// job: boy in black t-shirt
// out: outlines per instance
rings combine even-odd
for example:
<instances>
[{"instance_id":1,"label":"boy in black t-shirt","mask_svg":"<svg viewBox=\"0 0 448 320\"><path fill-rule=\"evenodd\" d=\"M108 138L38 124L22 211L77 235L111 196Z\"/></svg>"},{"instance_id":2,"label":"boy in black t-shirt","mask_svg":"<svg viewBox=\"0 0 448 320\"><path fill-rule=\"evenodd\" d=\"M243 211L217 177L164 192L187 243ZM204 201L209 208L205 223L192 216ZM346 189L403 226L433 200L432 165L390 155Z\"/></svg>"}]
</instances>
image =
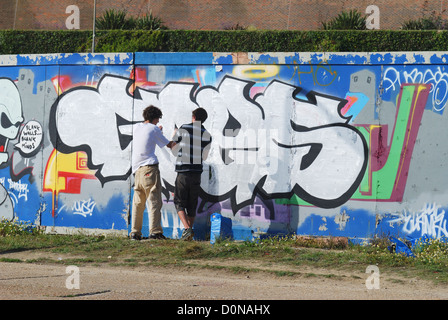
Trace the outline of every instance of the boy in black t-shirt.
<instances>
[{"instance_id":1,"label":"boy in black t-shirt","mask_svg":"<svg viewBox=\"0 0 448 320\"><path fill-rule=\"evenodd\" d=\"M187 241L193 239L194 234L193 227L200 188L201 176L203 169L202 161L207 158L211 145L211 135L202 125L208 117L206 110L202 108L197 108L192 113L192 123L182 125L175 133L173 140L177 145L173 148L173 152L177 156L176 163L176 168L177 176L175 184L174 203L180 219L184 226L184 230L181 239Z\"/></svg>"}]
</instances>

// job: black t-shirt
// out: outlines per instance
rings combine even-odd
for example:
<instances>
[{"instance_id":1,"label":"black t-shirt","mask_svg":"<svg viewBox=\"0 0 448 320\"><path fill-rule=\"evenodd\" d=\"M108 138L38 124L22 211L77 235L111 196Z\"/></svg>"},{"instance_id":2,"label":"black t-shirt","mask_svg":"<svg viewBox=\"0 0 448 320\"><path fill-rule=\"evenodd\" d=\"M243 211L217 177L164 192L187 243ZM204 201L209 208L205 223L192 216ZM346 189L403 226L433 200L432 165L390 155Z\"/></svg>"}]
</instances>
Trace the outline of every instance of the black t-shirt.
<instances>
[{"instance_id":1,"label":"black t-shirt","mask_svg":"<svg viewBox=\"0 0 448 320\"><path fill-rule=\"evenodd\" d=\"M212 139L210 134L202 125L198 120L191 123L183 125L178 129L173 138L173 141L179 144L179 148L176 161L176 172L203 172L203 158L204 150L210 148Z\"/></svg>"}]
</instances>

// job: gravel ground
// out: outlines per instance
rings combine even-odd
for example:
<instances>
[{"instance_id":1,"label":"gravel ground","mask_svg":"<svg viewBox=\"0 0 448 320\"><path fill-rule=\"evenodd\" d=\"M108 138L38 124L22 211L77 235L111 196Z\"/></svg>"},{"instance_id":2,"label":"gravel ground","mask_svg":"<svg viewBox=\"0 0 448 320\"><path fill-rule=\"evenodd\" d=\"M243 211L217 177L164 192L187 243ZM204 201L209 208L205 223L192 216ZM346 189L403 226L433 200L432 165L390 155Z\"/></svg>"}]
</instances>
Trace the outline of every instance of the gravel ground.
<instances>
[{"instance_id":1,"label":"gravel ground","mask_svg":"<svg viewBox=\"0 0 448 320\"><path fill-rule=\"evenodd\" d=\"M332 270L317 270L303 267L293 269L300 275L290 276L277 276L271 272L252 272L234 273L221 269L189 267L178 268L145 266L141 267L119 266L81 266L73 270L62 264L48 264L5 262L0 262L0 300L180 300L185 301L208 300L412 300L431 300L448 299L448 287L417 279L399 278L395 275L379 274L379 289L367 289L366 283L369 273L351 273ZM231 260L219 263L234 266L241 262ZM246 261L244 267L263 269L261 265L248 265ZM269 265L269 270L275 270L276 266ZM77 284L76 279L79 279L79 288ZM11 254L10 258L17 257ZM195 264L200 262L190 261Z\"/></svg>"}]
</instances>

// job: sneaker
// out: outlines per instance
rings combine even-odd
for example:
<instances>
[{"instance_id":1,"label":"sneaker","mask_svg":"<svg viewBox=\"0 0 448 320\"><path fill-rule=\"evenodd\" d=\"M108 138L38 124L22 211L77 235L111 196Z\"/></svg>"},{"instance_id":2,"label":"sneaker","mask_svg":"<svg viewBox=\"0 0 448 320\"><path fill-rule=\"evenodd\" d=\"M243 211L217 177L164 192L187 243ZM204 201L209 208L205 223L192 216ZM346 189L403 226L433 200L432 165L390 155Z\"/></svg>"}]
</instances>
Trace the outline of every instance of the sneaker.
<instances>
[{"instance_id":1,"label":"sneaker","mask_svg":"<svg viewBox=\"0 0 448 320\"><path fill-rule=\"evenodd\" d=\"M182 232L181 240L185 241L189 241L193 240L194 234L193 229L191 228L186 228L188 229L184 229L183 234Z\"/></svg>"},{"instance_id":2,"label":"sneaker","mask_svg":"<svg viewBox=\"0 0 448 320\"><path fill-rule=\"evenodd\" d=\"M130 238L131 240L135 240L138 241L142 240L142 239L141 235L135 234L136 233L131 233Z\"/></svg>"},{"instance_id":3,"label":"sneaker","mask_svg":"<svg viewBox=\"0 0 448 320\"><path fill-rule=\"evenodd\" d=\"M149 239L165 240L167 238L161 233L154 233L156 234L151 234L149 235Z\"/></svg>"}]
</instances>

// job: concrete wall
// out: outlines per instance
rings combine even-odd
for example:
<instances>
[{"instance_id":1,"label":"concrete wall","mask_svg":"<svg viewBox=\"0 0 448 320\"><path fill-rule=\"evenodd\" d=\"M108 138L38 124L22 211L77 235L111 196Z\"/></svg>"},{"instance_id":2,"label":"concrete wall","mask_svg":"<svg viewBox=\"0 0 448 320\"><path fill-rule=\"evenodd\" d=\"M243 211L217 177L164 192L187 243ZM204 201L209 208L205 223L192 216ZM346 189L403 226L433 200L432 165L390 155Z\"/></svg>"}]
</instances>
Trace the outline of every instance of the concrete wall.
<instances>
[{"instance_id":1,"label":"concrete wall","mask_svg":"<svg viewBox=\"0 0 448 320\"><path fill-rule=\"evenodd\" d=\"M216 211L231 219L235 239L251 239L258 234L295 233L308 235L341 236L359 239L385 234L447 236L446 222L448 167L448 129L445 108L448 98L447 54L442 52L389 52L381 53L153 53L21 55L0 57L0 217L28 221L45 226L62 228L114 230L127 234L129 227L133 178L131 173L132 124L141 120L141 112L149 103L160 107L164 114L161 124L167 137L171 136L175 127L190 121L191 111L198 106L208 109L209 117L205 125L213 137L212 149L203 174L196 229L197 238L206 239L210 231L210 215ZM164 190L163 225L166 237L178 238L183 228L173 206L174 156L165 150L158 149ZM148 233L146 217L143 233Z\"/></svg>"}]
</instances>

